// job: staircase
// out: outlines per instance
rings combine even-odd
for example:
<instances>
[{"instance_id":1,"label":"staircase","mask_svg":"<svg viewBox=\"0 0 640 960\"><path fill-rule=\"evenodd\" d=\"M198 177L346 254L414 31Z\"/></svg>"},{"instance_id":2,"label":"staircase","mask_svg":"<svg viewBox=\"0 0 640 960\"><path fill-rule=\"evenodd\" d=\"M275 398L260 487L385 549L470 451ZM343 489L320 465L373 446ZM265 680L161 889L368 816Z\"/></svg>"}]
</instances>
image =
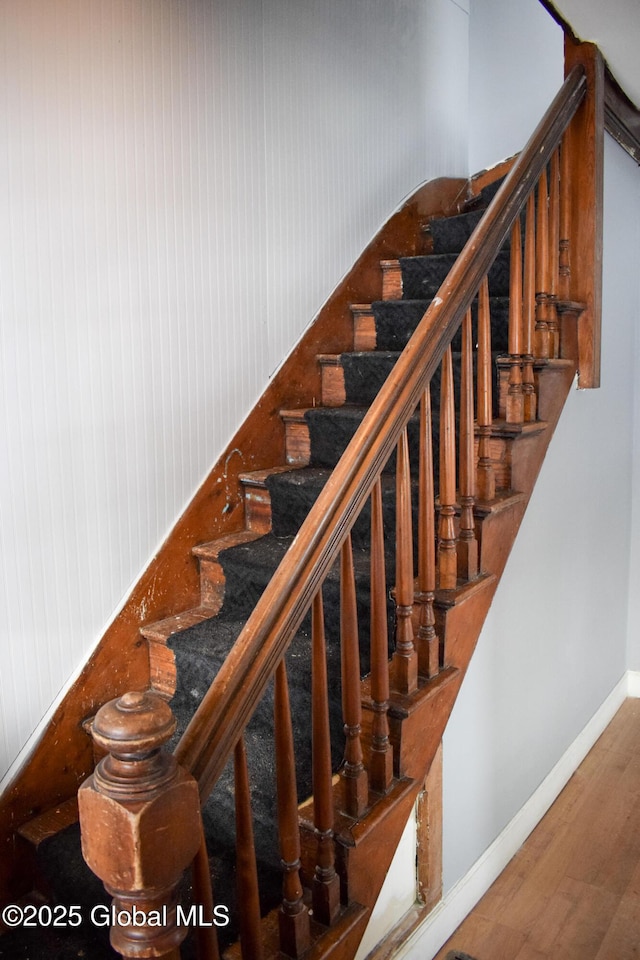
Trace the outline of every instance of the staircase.
<instances>
[{"instance_id":1,"label":"staircase","mask_svg":"<svg viewBox=\"0 0 640 960\"><path fill-rule=\"evenodd\" d=\"M564 263L553 264L561 235L561 173L560 136L584 96L585 78L573 73L553 129L543 129L529 152L546 151L526 189L520 186L526 150L503 185L504 167L474 179L441 216L421 218L407 255L381 259L379 298L351 304L351 349L332 352L330 338L317 355L321 387L317 405L278 410L285 449L269 464L240 474L245 526L193 546L201 586L197 602L140 628L149 650L151 690L170 703L178 725L172 734L164 714L149 699L121 702L107 720L96 718L97 759L106 748L119 757L114 715L163 716L161 736L198 783L214 901L228 906L230 921L200 948L208 958L226 950L230 956L354 957L408 816L429 771L581 355L577 323L585 307L555 285ZM59 904L80 903L85 918L93 905L110 900L80 859L75 799L23 824L19 842L39 848L39 895ZM58 937L55 930L14 931L0 939L0 957L110 957L107 929L85 924ZM98 873L107 853L84 812L85 853ZM120 941L125 956L178 956L168 948L148 953L154 931L145 930L140 941ZM207 901L207 884L196 869L192 890L183 884L175 895L184 903ZM457 310L447 317L447 296L462 271L468 279ZM460 251L484 247L486 263L460 268ZM387 435L373 441L369 424L386 409ZM126 762L150 765L149 741ZM194 936L187 937L182 956L195 955ZM120 903L127 890L110 880L112 892Z\"/></svg>"}]
</instances>

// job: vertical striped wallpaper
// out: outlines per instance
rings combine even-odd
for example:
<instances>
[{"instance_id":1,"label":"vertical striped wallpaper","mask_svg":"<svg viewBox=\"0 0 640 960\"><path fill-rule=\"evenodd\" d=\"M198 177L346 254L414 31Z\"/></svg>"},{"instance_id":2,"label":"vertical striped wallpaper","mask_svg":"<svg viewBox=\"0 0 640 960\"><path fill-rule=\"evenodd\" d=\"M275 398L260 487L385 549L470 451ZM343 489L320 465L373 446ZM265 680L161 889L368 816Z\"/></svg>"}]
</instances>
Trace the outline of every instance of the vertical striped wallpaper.
<instances>
[{"instance_id":1,"label":"vertical striped wallpaper","mask_svg":"<svg viewBox=\"0 0 640 960\"><path fill-rule=\"evenodd\" d=\"M0 774L7 771L78 668L272 373L380 224L418 183L433 176L466 174L466 7L450 0L192 0L0 0L0 651Z\"/></svg>"}]
</instances>

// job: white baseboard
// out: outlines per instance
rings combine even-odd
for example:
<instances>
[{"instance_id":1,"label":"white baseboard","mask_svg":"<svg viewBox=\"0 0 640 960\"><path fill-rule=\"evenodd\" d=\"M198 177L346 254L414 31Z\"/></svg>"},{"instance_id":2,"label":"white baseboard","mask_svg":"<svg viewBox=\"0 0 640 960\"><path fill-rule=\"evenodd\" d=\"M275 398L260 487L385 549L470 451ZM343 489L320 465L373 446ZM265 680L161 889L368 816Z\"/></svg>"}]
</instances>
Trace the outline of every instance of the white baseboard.
<instances>
[{"instance_id":1,"label":"white baseboard","mask_svg":"<svg viewBox=\"0 0 640 960\"><path fill-rule=\"evenodd\" d=\"M640 671L633 671L629 670L627 673L628 687L627 692L627 696L631 698L640 698Z\"/></svg>"},{"instance_id":2,"label":"white baseboard","mask_svg":"<svg viewBox=\"0 0 640 960\"><path fill-rule=\"evenodd\" d=\"M416 928L394 955L394 960L427 960L436 954L503 870L554 801L627 697L640 697L640 672L628 671L614 689L532 796L469 871L443 898L420 926Z\"/></svg>"}]
</instances>

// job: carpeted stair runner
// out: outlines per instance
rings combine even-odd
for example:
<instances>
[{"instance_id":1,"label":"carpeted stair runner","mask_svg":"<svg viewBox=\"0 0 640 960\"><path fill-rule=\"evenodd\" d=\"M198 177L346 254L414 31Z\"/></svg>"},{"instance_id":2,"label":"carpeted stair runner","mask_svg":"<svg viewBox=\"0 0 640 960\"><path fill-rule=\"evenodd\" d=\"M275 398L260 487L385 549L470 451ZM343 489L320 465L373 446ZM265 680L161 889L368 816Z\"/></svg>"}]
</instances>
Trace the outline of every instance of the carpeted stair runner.
<instances>
[{"instance_id":1,"label":"carpeted stair runner","mask_svg":"<svg viewBox=\"0 0 640 960\"><path fill-rule=\"evenodd\" d=\"M168 643L176 657L177 689L171 704L178 721L177 739L186 726L329 475L436 292L483 211L477 208L468 213L430 223L434 254L400 259L403 282L403 299L373 302L377 350L341 355L346 395L345 406L313 408L305 413L310 435L311 466L269 476L267 483L272 505L272 532L252 542L225 549L218 557L225 576L225 595L220 614L171 637ZM262 879L263 909L267 911L280 903L282 879L276 832L273 742L273 694L271 688L246 730L258 868ZM232 925L221 933L223 944L237 938L234 851L235 814L232 764L228 765L204 811L216 900L232 907ZM299 801L311 794L310 696L310 626L306 618L286 655L295 738ZM43 872L48 874L57 902L70 903L82 894L95 904L102 888L79 859L77 828L42 846ZM341 710L339 632L339 569L336 563L323 588L328 649L331 720L335 770L341 762L344 741ZM101 960L106 949L103 932L85 925L77 931L65 931L65 939L22 948L20 939L0 938L0 957L29 957L34 960L88 956ZM363 676L368 672L369 592L369 507L354 526L353 539ZM509 252L503 248L489 274L494 349L506 353L509 280ZM382 479L388 580L393 583L395 507L393 461ZM409 425L412 467L415 473L418 419ZM438 375L432 385L435 437L437 443ZM478 206L484 207L498 186L493 184L483 195ZM393 641L393 607L389 603L389 638ZM72 878L62 887L59 879L68 867ZM452 347L459 352L459 334Z\"/></svg>"},{"instance_id":2,"label":"carpeted stair runner","mask_svg":"<svg viewBox=\"0 0 640 960\"><path fill-rule=\"evenodd\" d=\"M220 615L174 636L169 642L177 661L178 690L172 704L182 726L186 706L190 716L217 667L205 667L201 647L217 646L213 638L231 616L235 621L244 606L248 616L305 517L408 340L481 215L482 209L456 217L434 221L431 226L435 253L429 256L401 259L404 297L397 301L379 301L372 305L376 323L377 351L342 354L339 361L344 368L346 400L345 406L312 408L305 413L310 439L310 467L272 475L267 482L271 500L273 532L258 540L225 550L219 557L225 573L225 598ZM261 871L271 864L275 881L270 908L278 905L281 895L281 877L275 838L275 789L272 782L271 704L267 705L254 729L247 732L247 749L263 772L260 775L250 762L256 842ZM287 663L296 746L299 800L305 799L311 792L308 729L310 713L309 629L307 623L288 651ZM343 747L340 687L339 618L339 574L336 566L328 579L324 591L330 678L328 683L335 694L332 705L332 731L335 749L334 762L339 766ZM367 507L353 530L363 676L369 671L365 657L368 646L369 512ZM507 352L509 253L503 249L489 274L495 351ZM392 581L395 514L395 459L393 455L383 478L387 571ZM221 823L233 823L233 794L227 785L224 798L214 794L205 811L216 848L220 848ZM438 436L439 370L431 386L434 411L434 443ZM417 471L416 461L418 418L408 425L413 471ZM216 897L229 897L224 874L220 869ZM459 390L459 352L455 354L454 376ZM199 659L195 670L186 663L193 655ZM390 643L393 636L393 611L390 605ZM190 688L187 675L200 682ZM263 824L271 839L261 838ZM459 351L459 334L452 345ZM209 850L213 861L217 859L213 847ZM261 778L272 785L266 791Z\"/></svg>"}]
</instances>

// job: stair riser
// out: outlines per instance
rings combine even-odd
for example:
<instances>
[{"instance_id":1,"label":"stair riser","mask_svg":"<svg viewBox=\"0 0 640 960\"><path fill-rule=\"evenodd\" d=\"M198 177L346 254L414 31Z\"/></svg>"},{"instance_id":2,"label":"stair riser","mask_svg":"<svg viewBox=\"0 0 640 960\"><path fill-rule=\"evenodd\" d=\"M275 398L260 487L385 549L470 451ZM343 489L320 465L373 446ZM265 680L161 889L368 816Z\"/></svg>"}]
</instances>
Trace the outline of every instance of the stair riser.
<instances>
[{"instance_id":1,"label":"stair riser","mask_svg":"<svg viewBox=\"0 0 640 960\"><path fill-rule=\"evenodd\" d=\"M321 363L321 393L322 405L326 407L340 406L346 403L346 393L344 369L339 363Z\"/></svg>"},{"instance_id":2,"label":"stair riser","mask_svg":"<svg viewBox=\"0 0 640 960\"><path fill-rule=\"evenodd\" d=\"M372 309L368 304L366 308L358 307L352 307L353 326L354 334L354 350L361 351L375 350L377 341L375 320Z\"/></svg>"}]
</instances>

